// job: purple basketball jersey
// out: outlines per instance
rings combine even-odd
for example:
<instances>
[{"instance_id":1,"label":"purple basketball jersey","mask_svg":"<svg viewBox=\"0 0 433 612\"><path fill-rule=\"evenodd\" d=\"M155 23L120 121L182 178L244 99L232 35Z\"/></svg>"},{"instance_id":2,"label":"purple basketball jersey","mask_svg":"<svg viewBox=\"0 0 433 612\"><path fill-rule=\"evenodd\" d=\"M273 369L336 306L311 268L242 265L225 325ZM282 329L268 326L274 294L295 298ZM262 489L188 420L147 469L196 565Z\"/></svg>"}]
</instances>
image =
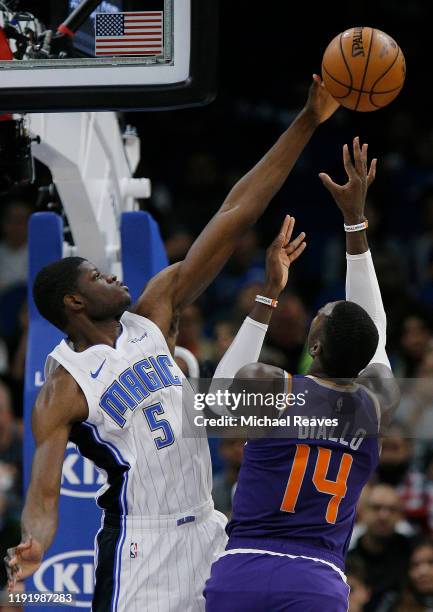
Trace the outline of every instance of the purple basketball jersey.
<instances>
[{"instance_id":1,"label":"purple basketball jersey","mask_svg":"<svg viewBox=\"0 0 433 612\"><path fill-rule=\"evenodd\" d=\"M306 425L290 428L290 437L280 437L284 431L280 428L270 437L249 440L245 446L244 457L234 498L232 518L226 529L229 537L228 549L251 548L320 558L331 562L344 570L344 561L354 524L356 505L362 490L376 466L379 458L377 433L378 429L377 405L371 394L358 384L340 387L310 376L298 376L293 379L292 393L296 395L305 393L306 401L301 414L310 420L314 417L337 419L340 426ZM300 414L301 410L292 407L284 414Z\"/></svg>"}]
</instances>

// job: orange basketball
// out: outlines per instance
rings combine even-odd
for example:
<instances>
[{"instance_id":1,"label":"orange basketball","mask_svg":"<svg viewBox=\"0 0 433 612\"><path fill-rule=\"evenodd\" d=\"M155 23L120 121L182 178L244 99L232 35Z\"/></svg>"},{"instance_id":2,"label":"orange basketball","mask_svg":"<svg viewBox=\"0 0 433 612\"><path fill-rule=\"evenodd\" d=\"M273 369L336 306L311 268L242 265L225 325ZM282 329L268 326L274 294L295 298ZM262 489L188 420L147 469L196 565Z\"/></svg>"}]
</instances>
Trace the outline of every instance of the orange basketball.
<instances>
[{"instance_id":1,"label":"orange basketball","mask_svg":"<svg viewBox=\"0 0 433 612\"><path fill-rule=\"evenodd\" d=\"M327 47L322 60L322 77L329 93L342 105L350 109L363 112L376 110L389 104L399 94L405 79L405 61L404 56L399 46L390 36L380 30L369 27L354 27L336 36Z\"/></svg>"}]
</instances>

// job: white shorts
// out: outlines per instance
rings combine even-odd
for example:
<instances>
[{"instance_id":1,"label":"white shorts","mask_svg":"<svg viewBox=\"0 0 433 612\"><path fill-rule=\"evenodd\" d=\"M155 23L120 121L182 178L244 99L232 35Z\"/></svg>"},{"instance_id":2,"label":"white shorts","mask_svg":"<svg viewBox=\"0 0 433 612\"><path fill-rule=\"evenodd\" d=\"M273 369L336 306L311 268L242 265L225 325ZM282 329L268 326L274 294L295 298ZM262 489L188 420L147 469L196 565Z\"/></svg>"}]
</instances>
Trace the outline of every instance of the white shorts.
<instances>
[{"instance_id":1,"label":"white shorts","mask_svg":"<svg viewBox=\"0 0 433 612\"><path fill-rule=\"evenodd\" d=\"M181 515L153 518L134 516L117 517L107 514L103 520L103 526L96 536L95 545L95 589L92 607L92 612L202 612L206 606L203 594L204 585L210 574L211 565L225 549L227 538L225 533L226 517L215 509L211 501Z\"/></svg>"}]
</instances>

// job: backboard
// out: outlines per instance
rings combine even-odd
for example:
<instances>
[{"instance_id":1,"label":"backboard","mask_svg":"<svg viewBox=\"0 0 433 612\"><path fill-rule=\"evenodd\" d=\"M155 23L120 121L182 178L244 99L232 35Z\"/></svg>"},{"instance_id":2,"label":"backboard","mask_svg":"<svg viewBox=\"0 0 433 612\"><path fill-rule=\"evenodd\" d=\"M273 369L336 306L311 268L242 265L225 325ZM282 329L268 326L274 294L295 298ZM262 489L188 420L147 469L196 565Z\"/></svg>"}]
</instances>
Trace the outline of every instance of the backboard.
<instances>
[{"instance_id":1,"label":"backboard","mask_svg":"<svg viewBox=\"0 0 433 612\"><path fill-rule=\"evenodd\" d=\"M0 4L0 111L31 112L94 110L149 110L190 106L209 102L215 97L217 21L217 3L213 0L64 0L64 22L47 27L38 16L10 9L15 0L3 0Z\"/></svg>"}]
</instances>

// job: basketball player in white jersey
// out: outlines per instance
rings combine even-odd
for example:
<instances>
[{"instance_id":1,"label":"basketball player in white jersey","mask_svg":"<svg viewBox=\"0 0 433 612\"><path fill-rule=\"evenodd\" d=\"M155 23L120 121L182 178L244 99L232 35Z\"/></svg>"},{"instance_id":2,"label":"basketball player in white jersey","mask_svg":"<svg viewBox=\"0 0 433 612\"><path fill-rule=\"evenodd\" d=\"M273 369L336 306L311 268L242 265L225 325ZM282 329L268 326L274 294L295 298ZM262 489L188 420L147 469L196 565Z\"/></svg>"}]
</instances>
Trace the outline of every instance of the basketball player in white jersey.
<instances>
[{"instance_id":1,"label":"basketball player in white jersey","mask_svg":"<svg viewBox=\"0 0 433 612\"><path fill-rule=\"evenodd\" d=\"M173 359L176 322L183 307L193 302L216 276L233 251L241 234L259 218L285 179L317 126L328 118L338 106L327 93L319 78L315 76L305 108L262 160L235 185L222 206L192 246L185 260L167 268L151 280L131 312L129 290L113 276L104 275L86 260L71 257L47 266L38 274L33 290L35 302L42 315L68 335L47 358L45 382L33 411L33 428L36 444L31 480L22 517L22 542L6 556L10 590L16 581L30 575L38 568L55 535L63 458L68 439L76 443L83 455L91 459L107 477L107 483L99 493L97 503L104 511L102 527L96 538L96 583L92 610L96 612L120 611L185 612L204 609L203 588L212 562L225 545L224 518L214 511L211 496L211 463L206 439L194 437L191 422L193 415L184 407L188 384L182 386L183 376ZM289 254L301 250L302 234L290 244L280 244ZM276 294L279 287L269 287Z\"/></svg>"}]
</instances>

